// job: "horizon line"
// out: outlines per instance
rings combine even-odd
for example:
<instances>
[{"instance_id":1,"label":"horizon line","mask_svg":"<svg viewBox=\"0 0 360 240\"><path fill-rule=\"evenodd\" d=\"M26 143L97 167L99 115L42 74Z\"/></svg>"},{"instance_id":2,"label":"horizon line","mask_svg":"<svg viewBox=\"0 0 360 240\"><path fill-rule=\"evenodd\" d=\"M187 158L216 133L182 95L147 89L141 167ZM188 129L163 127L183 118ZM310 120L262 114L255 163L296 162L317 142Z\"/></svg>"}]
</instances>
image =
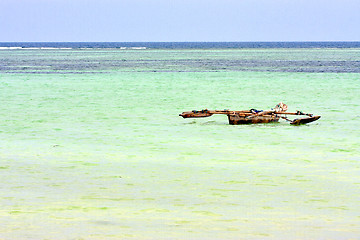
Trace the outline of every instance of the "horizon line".
<instances>
[{"instance_id":1,"label":"horizon line","mask_svg":"<svg viewBox=\"0 0 360 240\"><path fill-rule=\"evenodd\" d=\"M344 42L360 42L360 40L340 40L342 41L337 40L333 41L328 40L318 41L306 40L304 41L0 41L0 43L321 43L325 42L329 43Z\"/></svg>"}]
</instances>

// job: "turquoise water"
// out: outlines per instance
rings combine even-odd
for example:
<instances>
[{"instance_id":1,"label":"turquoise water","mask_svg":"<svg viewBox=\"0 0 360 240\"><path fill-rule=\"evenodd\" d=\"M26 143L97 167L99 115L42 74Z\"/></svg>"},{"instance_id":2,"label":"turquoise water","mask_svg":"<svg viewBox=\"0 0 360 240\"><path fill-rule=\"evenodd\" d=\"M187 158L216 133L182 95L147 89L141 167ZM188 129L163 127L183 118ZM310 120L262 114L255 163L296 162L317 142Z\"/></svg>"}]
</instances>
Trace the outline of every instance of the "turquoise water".
<instances>
[{"instance_id":1,"label":"turquoise water","mask_svg":"<svg viewBox=\"0 0 360 240\"><path fill-rule=\"evenodd\" d=\"M0 74L0 222L0 238L5 239L357 239L360 235L360 147L359 113L360 109L360 74L356 66L360 58L359 49L246 49L242 50L157 50L135 51L107 50L56 50L52 51L32 50L0 51L2 67ZM178 113L195 109L270 109L281 101L289 105L289 111L301 110L323 116L319 121L303 126L292 126L285 122L270 124L230 126L225 115L199 119L182 119ZM244 63L251 60L253 64L240 66L228 63Z\"/></svg>"}]
</instances>

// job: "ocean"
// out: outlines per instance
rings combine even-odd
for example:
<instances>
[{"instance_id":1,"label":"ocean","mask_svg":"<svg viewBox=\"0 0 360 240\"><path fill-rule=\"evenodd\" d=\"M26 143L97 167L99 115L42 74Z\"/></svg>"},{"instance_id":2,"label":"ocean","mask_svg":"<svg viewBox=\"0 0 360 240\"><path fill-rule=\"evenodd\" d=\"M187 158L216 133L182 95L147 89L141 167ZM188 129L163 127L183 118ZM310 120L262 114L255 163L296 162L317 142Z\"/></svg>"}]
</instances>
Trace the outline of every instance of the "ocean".
<instances>
[{"instance_id":1,"label":"ocean","mask_svg":"<svg viewBox=\"0 0 360 240\"><path fill-rule=\"evenodd\" d=\"M358 239L360 235L360 132L359 128L360 96L360 42L326 43L0 43L0 239L245 239ZM207 118L185 119L178 116L183 111L207 109L223 109L240 110L273 108L280 102L287 103L290 113L297 110L322 116L318 121L305 125L293 126L282 120L278 123L247 125L229 125L226 116L218 115Z\"/></svg>"}]
</instances>

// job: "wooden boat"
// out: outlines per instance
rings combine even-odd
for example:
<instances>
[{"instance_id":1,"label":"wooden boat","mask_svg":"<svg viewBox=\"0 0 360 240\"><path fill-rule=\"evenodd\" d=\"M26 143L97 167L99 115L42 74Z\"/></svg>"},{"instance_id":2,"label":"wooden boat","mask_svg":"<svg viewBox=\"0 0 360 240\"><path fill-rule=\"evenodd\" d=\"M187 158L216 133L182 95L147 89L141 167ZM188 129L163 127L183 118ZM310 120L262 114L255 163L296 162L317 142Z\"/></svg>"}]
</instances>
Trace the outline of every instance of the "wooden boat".
<instances>
[{"instance_id":1,"label":"wooden boat","mask_svg":"<svg viewBox=\"0 0 360 240\"><path fill-rule=\"evenodd\" d=\"M279 116L275 115L271 115L255 116L251 118L249 118L249 116L238 114L229 114L228 117L229 124L233 125L246 124L263 123L278 122L280 118Z\"/></svg>"},{"instance_id":2,"label":"wooden boat","mask_svg":"<svg viewBox=\"0 0 360 240\"><path fill-rule=\"evenodd\" d=\"M182 113L178 115L184 118L196 118L209 117L215 114L220 114L227 115L229 123L232 125L247 124L264 123L277 122L281 119L285 119L287 121L292 125L297 125L306 124L318 120L321 116L315 116L312 114L307 114L300 111L293 112L286 112L287 108L287 104L280 103L273 109L265 111L261 110L259 111L255 109L238 111L224 110L210 110L206 109L199 111L195 110ZM287 115L293 115L304 116L304 117L292 120L287 117Z\"/></svg>"}]
</instances>

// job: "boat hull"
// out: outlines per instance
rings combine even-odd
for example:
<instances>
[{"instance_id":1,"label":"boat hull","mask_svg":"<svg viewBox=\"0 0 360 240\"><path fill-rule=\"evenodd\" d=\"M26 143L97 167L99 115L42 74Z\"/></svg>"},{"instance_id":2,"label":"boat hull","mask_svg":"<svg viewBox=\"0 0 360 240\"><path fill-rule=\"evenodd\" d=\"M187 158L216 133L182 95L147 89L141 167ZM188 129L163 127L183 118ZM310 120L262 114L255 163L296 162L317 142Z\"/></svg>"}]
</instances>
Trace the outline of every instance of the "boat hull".
<instances>
[{"instance_id":1,"label":"boat hull","mask_svg":"<svg viewBox=\"0 0 360 240\"><path fill-rule=\"evenodd\" d=\"M317 120L321 117L319 116L311 116L313 117L303 118L293 120L290 124L295 125L299 125L306 124Z\"/></svg>"},{"instance_id":2,"label":"boat hull","mask_svg":"<svg viewBox=\"0 0 360 240\"><path fill-rule=\"evenodd\" d=\"M248 124L264 123L277 122L279 121L280 117L276 115L272 115L254 116L244 116L237 114L229 114L228 116L229 124L233 125Z\"/></svg>"}]
</instances>

